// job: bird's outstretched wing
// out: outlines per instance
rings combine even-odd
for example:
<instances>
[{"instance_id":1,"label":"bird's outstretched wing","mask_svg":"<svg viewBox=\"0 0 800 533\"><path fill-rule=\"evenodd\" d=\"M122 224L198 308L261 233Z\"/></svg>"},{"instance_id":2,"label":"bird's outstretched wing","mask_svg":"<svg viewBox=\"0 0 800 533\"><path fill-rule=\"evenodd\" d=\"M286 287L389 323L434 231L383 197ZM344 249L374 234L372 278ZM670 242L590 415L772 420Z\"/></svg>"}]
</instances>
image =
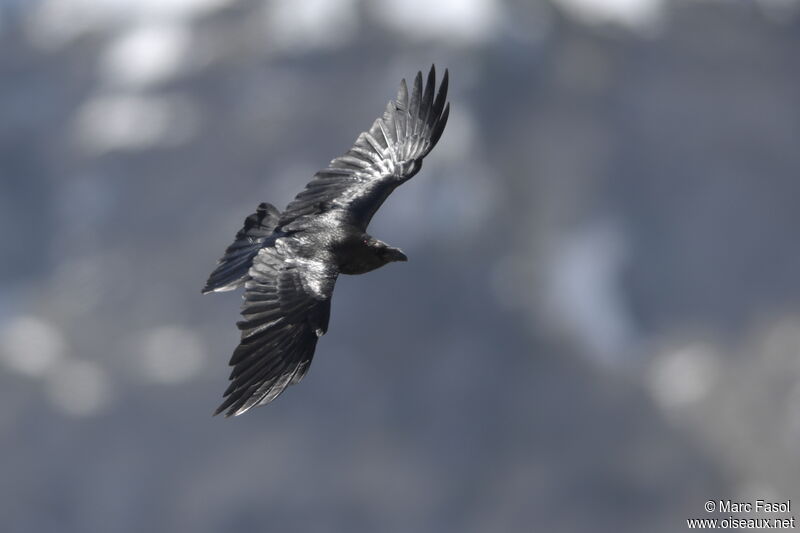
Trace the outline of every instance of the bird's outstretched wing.
<instances>
[{"instance_id":1,"label":"bird's outstretched wing","mask_svg":"<svg viewBox=\"0 0 800 533\"><path fill-rule=\"evenodd\" d=\"M344 155L332 160L327 168L318 172L304 190L295 197L281 217L279 224L283 228L300 217L317 214L336 208L348 211L357 226L365 230L375 212L394 189L419 171L422 160L438 142L449 117L449 105L446 101L448 85L448 72L446 71L435 98L435 70L432 66L423 90L421 71L415 78L410 97L405 80L401 83L397 98L390 102L382 116L375 121L369 130L360 134L351 149Z\"/></svg>"},{"instance_id":2,"label":"bird's outstretched wing","mask_svg":"<svg viewBox=\"0 0 800 533\"><path fill-rule=\"evenodd\" d=\"M262 248L255 257L246 282L242 314L245 319L237 323L241 333L241 341L229 361L233 368L230 376L231 384L224 394L225 400L214 414L226 411L226 416L242 414L254 406L266 404L274 399L289 385L299 382L307 371L312 359L318 338L327 331L330 309L330 299L338 272L325 261L301 258L294 252L291 238L280 238L275 241L275 245Z\"/></svg>"},{"instance_id":3,"label":"bird's outstretched wing","mask_svg":"<svg viewBox=\"0 0 800 533\"><path fill-rule=\"evenodd\" d=\"M270 236L278 223L280 213L277 208L267 203L262 203L257 207L257 212L248 216L245 221L243 228L237 232L234 242L227 249L207 281L202 293L228 291L242 286L247 279L247 275L254 258L263 245L266 238Z\"/></svg>"}]
</instances>

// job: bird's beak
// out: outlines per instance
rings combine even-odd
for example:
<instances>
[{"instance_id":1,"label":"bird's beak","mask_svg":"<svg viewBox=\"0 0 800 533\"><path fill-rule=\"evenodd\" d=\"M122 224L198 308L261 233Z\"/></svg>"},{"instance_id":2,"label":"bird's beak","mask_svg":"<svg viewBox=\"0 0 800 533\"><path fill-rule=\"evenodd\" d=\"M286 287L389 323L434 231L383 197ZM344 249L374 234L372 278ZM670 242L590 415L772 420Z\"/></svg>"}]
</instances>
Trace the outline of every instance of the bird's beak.
<instances>
[{"instance_id":1,"label":"bird's beak","mask_svg":"<svg viewBox=\"0 0 800 533\"><path fill-rule=\"evenodd\" d=\"M388 258L392 261L400 261L404 262L408 260L407 256L400 249L392 247L387 247L386 252Z\"/></svg>"}]
</instances>

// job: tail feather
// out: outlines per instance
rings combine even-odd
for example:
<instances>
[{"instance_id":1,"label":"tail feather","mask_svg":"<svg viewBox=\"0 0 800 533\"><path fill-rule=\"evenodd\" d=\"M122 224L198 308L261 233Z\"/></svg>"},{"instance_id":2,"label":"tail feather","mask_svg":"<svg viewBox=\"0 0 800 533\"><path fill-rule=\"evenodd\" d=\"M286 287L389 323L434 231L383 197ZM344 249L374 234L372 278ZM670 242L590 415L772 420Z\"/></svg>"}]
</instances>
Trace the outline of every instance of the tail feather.
<instances>
[{"instance_id":1,"label":"tail feather","mask_svg":"<svg viewBox=\"0 0 800 533\"><path fill-rule=\"evenodd\" d=\"M242 286L248 280L248 272L252 264L252 260L261 248L264 242L273 232L278 223L280 215L279 210L269 203L261 203L258 207L257 211L246 218L243 228L237 232L234 242L227 249L208 279L201 293L228 291Z\"/></svg>"}]
</instances>

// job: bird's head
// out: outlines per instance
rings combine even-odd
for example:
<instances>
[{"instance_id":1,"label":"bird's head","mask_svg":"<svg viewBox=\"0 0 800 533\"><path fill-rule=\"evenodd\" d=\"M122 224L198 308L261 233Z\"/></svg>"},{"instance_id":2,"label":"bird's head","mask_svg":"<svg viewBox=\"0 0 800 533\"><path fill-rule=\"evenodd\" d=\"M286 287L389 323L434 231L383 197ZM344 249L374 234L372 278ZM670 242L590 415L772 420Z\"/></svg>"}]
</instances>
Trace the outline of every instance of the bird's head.
<instances>
[{"instance_id":1,"label":"bird's head","mask_svg":"<svg viewBox=\"0 0 800 533\"><path fill-rule=\"evenodd\" d=\"M382 262L384 264L397 261L407 261L408 259L402 250L388 245L382 241L368 236L366 243L369 246L373 249L378 257Z\"/></svg>"},{"instance_id":2,"label":"bird's head","mask_svg":"<svg viewBox=\"0 0 800 533\"><path fill-rule=\"evenodd\" d=\"M408 260L407 256L398 248L393 247L389 246L385 246L382 252L382 256L384 260L388 263L389 262L400 261L404 262Z\"/></svg>"}]
</instances>

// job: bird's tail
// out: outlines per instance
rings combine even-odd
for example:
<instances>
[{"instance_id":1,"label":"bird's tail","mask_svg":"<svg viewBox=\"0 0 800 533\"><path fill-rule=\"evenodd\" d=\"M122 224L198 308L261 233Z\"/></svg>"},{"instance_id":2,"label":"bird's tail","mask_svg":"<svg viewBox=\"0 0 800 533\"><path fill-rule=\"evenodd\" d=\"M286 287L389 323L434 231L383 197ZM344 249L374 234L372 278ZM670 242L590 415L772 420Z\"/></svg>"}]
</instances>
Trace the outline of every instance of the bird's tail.
<instances>
[{"instance_id":1,"label":"bird's tail","mask_svg":"<svg viewBox=\"0 0 800 533\"><path fill-rule=\"evenodd\" d=\"M243 285L248 278L248 272L252 264L253 259L263 245L264 241L272 234L278 223L280 211L269 203L261 203L258 207L257 211L246 218L243 228L238 231L235 237L234 243L229 246L208 279L201 293L228 291L235 289Z\"/></svg>"}]
</instances>

